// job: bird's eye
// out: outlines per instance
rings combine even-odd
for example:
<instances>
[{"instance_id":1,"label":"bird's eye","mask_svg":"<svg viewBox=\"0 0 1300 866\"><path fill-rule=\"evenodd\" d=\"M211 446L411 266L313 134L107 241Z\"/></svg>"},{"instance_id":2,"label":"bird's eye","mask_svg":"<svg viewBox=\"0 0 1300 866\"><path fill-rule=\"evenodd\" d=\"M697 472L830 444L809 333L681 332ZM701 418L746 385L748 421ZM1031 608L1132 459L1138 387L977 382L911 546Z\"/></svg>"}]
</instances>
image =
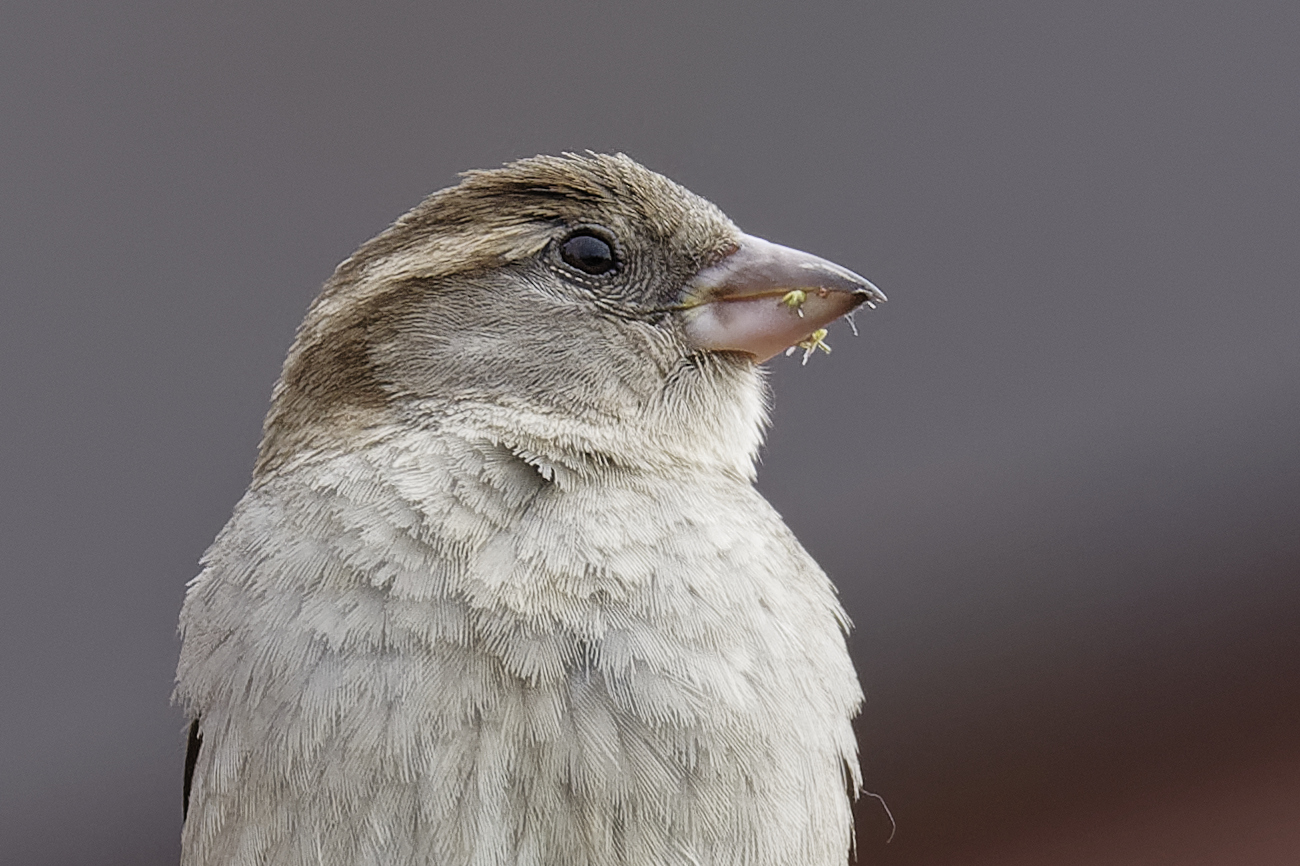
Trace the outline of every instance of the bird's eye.
<instances>
[{"instance_id":1,"label":"bird's eye","mask_svg":"<svg viewBox=\"0 0 1300 866\"><path fill-rule=\"evenodd\" d=\"M615 267L616 263L614 252L609 243L597 236L587 233L582 233L571 236L562 243L560 249L561 257L565 263L588 274L597 275L608 273Z\"/></svg>"}]
</instances>

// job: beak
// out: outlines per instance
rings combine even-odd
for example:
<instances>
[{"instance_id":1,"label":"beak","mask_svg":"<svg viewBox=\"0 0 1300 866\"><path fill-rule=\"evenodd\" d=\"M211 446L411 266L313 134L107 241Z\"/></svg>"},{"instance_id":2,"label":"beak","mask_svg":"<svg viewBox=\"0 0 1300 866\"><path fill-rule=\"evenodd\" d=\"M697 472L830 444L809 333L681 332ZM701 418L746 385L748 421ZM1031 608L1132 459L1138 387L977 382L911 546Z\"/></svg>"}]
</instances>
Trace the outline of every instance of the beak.
<instances>
[{"instance_id":1,"label":"beak","mask_svg":"<svg viewBox=\"0 0 1300 866\"><path fill-rule=\"evenodd\" d=\"M738 249L719 262L701 270L685 285L679 309L687 337L700 350L749 352L760 363L799 343L820 342L815 332L864 303L873 304L887 300L883 293L866 279L827 260L746 234L742 235Z\"/></svg>"}]
</instances>

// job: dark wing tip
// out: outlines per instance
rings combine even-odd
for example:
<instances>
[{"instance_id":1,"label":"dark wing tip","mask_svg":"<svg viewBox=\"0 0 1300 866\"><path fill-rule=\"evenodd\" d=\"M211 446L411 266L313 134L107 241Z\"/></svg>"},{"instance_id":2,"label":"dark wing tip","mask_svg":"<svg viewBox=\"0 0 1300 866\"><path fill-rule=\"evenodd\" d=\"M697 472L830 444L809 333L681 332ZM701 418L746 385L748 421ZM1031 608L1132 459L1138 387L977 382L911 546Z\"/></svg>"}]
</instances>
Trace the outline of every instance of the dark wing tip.
<instances>
[{"instance_id":1,"label":"dark wing tip","mask_svg":"<svg viewBox=\"0 0 1300 866\"><path fill-rule=\"evenodd\" d=\"M195 717L189 728L186 754L184 767L183 790L183 821L187 816L194 771L202 744L202 736L200 730L200 720Z\"/></svg>"}]
</instances>

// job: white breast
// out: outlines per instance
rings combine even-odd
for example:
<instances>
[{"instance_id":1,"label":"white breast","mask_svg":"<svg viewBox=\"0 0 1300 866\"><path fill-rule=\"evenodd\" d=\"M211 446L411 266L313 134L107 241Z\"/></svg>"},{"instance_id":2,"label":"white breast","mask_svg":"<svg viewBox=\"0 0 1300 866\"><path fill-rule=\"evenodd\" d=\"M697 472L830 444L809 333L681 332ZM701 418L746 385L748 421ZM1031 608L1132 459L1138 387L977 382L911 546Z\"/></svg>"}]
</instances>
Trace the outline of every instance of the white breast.
<instances>
[{"instance_id":1,"label":"white breast","mask_svg":"<svg viewBox=\"0 0 1300 866\"><path fill-rule=\"evenodd\" d=\"M442 435L398 435L351 454L305 464L248 492L208 554L184 604L178 697L200 717L204 736L184 838L184 866L275 864L564 864L843 864L851 831L845 772L858 772L849 720L862 698L843 641L843 616L829 583L768 505L747 482L725 473L608 473L596 478L529 462L507 447Z\"/></svg>"}]
</instances>

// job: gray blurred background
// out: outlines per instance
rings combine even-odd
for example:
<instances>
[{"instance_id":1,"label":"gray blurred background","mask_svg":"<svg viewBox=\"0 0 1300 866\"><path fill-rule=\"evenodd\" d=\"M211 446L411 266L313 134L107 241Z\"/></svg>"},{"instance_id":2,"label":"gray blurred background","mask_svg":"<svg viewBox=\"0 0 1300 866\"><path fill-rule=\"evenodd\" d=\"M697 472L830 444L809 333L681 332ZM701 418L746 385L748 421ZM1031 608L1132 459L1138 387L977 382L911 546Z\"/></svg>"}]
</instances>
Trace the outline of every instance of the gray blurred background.
<instances>
[{"instance_id":1,"label":"gray blurred background","mask_svg":"<svg viewBox=\"0 0 1300 866\"><path fill-rule=\"evenodd\" d=\"M715 201L748 231L829 257L874 279L892 300L859 319L860 340L836 326L831 357L774 360L775 414L759 483L838 584L858 628L851 642L870 698L860 724L867 781L898 818L896 838L875 800L862 801L859 859L878 864L1285 864L1300 863L1300 7L1300 3L906 2L866 3L446 4L6 3L0 13L0 568L0 863L37 866L174 864L178 855L183 719L169 703L183 586L247 482L271 385L305 307L338 260L460 170L561 149L622 150Z\"/></svg>"}]
</instances>

